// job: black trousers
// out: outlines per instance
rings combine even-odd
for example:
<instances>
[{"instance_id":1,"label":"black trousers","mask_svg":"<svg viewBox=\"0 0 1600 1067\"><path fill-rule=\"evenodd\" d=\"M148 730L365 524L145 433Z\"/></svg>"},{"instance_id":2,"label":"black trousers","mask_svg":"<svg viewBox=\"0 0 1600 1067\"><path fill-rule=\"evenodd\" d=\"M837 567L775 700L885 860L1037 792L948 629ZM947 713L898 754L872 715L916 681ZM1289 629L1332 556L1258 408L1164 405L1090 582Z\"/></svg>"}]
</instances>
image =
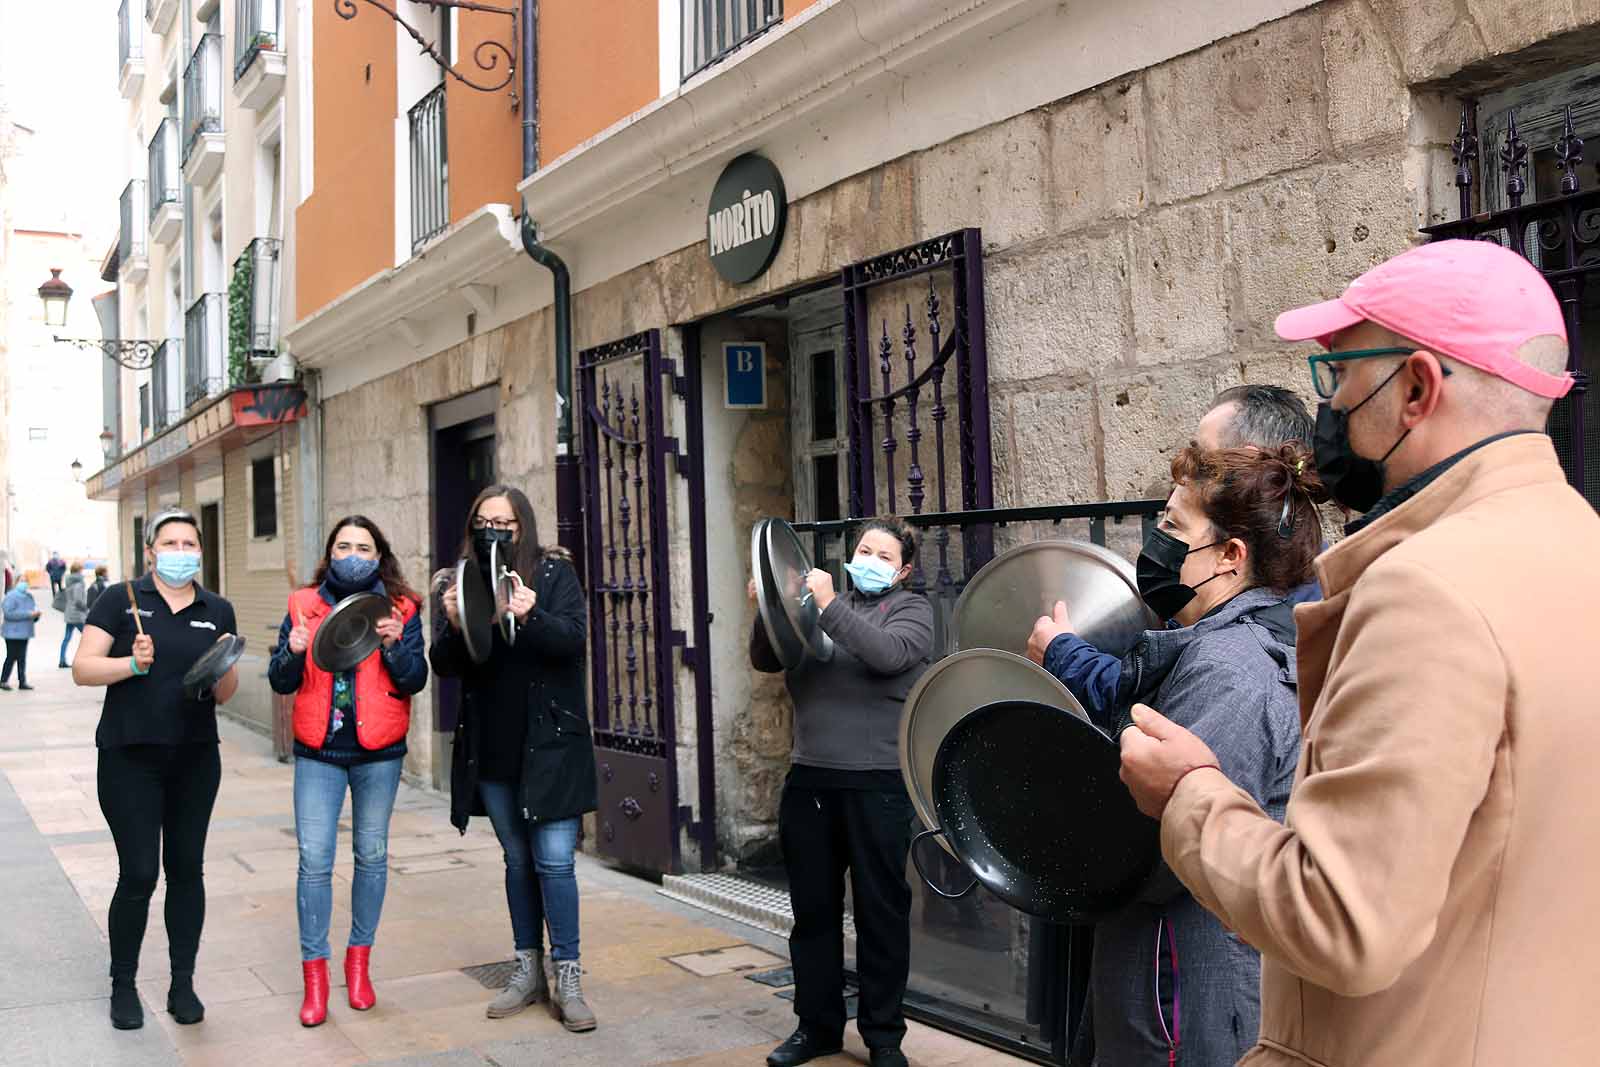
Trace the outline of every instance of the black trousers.
<instances>
[{"instance_id":1,"label":"black trousers","mask_svg":"<svg viewBox=\"0 0 1600 1067\"><path fill-rule=\"evenodd\" d=\"M5 639L6 651L3 668L0 668L0 683L9 682L14 665L15 667L19 684L26 684L26 666L28 639Z\"/></svg>"},{"instance_id":2,"label":"black trousers","mask_svg":"<svg viewBox=\"0 0 1600 1067\"><path fill-rule=\"evenodd\" d=\"M166 880L165 915L171 972L175 977L192 976L204 920L203 856L209 821L220 782L220 751L214 742L177 745L139 745L99 749L97 780L100 805L114 839L119 861L118 881L108 912L112 978L135 976L158 871L164 869Z\"/></svg>"},{"instance_id":3,"label":"black trousers","mask_svg":"<svg viewBox=\"0 0 1600 1067\"><path fill-rule=\"evenodd\" d=\"M845 875L849 871L857 938L860 991L857 1027L868 1048L899 1047L906 1029L902 1005L909 972L911 891L905 876L914 812L905 791L797 788L786 784L780 801L779 830L795 919L789 941L796 985L795 1010L801 1024L825 1041L842 1037L846 1019L843 989L843 918Z\"/></svg>"}]
</instances>

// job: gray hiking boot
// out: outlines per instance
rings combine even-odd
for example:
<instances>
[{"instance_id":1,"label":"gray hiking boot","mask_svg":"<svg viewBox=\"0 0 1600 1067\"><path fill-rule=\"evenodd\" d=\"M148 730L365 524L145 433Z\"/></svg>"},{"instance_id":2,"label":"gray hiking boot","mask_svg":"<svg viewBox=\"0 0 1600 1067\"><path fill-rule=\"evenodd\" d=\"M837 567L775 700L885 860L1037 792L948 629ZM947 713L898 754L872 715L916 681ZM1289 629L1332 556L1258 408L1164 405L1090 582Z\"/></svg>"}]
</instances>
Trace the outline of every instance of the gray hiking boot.
<instances>
[{"instance_id":1,"label":"gray hiking boot","mask_svg":"<svg viewBox=\"0 0 1600 1067\"><path fill-rule=\"evenodd\" d=\"M539 950L517 950L517 968L508 983L486 1009L487 1018L503 1018L519 1013L525 1006L547 999L549 995L548 981L543 965L543 953Z\"/></svg>"},{"instance_id":2,"label":"gray hiking boot","mask_svg":"<svg viewBox=\"0 0 1600 1067\"><path fill-rule=\"evenodd\" d=\"M581 987L581 966L578 960L555 961L555 988L550 1000L550 1011L569 1031L578 1032L591 1031L597 1027L596 1016L585 1002Z\"/></svg>"}]
</instances>

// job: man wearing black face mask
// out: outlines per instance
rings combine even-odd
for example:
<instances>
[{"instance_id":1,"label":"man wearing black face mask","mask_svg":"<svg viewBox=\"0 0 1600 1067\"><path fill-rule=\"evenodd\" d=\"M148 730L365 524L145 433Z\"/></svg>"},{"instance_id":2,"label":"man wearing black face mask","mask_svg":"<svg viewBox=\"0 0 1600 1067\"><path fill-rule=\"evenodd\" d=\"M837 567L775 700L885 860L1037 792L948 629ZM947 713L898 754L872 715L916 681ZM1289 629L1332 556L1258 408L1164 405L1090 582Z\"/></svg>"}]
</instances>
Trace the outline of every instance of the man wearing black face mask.
<instances>
[{"instance_id":1,"label":"man wearing black face mask","mask_svg":"<svg viewBox=\"0 0 1600 1067\"><path fill-rule=\"evenodd\" d=\"M1362 275L1338 299L1279 316L1280 337L1319 340L1328 351L1310 357L1319 394L1316 461L1334 498L1363 514L1316 564L1328 599L1296 610L1304 740L1286 820L1281 826L1230 781L1200 738L1145 707L1121 736L1123 777L1143 811L1162 820L1163 855L1198 901L1262 953L1261 1041L1247 1059L1252 1067L1327 1064L1476 1065L1589 1062L1592 1039L1585 999L1598 973L1589 954L1573 952L1573 932L1588 929L1600 883L1600 809L1588 739L1600 725L1582 652L1600 642L1593 606L1600 598L1600 517L1567 482L1544 427L1554 402L1570 389L1563 310L1536 268L1492 242L1444 241L1412 250Z\"/></svg>"}]
</instances>

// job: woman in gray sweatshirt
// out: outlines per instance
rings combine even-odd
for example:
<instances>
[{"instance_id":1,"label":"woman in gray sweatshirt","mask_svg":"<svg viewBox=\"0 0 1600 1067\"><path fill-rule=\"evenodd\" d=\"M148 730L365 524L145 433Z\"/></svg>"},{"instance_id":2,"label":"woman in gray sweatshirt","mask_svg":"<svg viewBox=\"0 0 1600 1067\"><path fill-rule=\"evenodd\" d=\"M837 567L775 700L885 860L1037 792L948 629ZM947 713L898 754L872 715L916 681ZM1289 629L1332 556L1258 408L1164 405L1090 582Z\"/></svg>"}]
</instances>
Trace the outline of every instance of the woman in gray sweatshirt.
<instances>
[{"instance_id":1,"label":"woman in gray sweatshirt","mask_svg":"<svg viewBox=\"0 0 1600 1067\"><path fill-rule=\"evenodd\" d=\"M933 642L933 609L927 598L905 587L917 549L913 529L890 516L867 522L847 568L853 588L837 593L830 573L817 569L805 579L820 611L819 626L834 642L834 655L826 664L810 658L785 676L794 707L792 764L780 801L779 830L794 914L790 945L796 988L797 1031L767 1057L768 1067L790 1067L841 1049L845 1017L843 989L843 905L845 872L850 874L858 946L857 969L861 985L857 1024L875 1067L905 1067L899 1047L906 1028L901 1004L909 972L911 892L904 875L915 816L898 769L898 724L905 697L929 663ZM768 674L784 670L757 618L749 645L752 667Z\"/></svg>"}]
</instances>

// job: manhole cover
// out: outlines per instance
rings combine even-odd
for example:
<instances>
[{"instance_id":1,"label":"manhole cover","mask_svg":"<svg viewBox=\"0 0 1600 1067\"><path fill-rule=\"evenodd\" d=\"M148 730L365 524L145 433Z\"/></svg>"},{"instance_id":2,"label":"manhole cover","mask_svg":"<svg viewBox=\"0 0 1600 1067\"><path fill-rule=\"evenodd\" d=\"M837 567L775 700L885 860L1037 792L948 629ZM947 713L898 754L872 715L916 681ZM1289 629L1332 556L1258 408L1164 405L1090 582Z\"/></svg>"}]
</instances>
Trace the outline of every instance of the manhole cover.
<instances>
[{"instance_id":1,"label":"manhole cover","mask_svg":"<svg viewBox=\"0 0 1600 1067\"><path fill-rule=\"evenodd\" d=\"M476 981L487 990L499 990L504 988L517 968L519 962L515 959L470 966L461 968L459 972Z\"/></svg>"}]
</instances>

